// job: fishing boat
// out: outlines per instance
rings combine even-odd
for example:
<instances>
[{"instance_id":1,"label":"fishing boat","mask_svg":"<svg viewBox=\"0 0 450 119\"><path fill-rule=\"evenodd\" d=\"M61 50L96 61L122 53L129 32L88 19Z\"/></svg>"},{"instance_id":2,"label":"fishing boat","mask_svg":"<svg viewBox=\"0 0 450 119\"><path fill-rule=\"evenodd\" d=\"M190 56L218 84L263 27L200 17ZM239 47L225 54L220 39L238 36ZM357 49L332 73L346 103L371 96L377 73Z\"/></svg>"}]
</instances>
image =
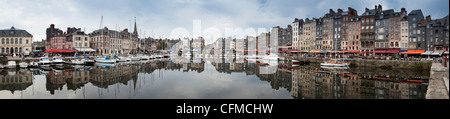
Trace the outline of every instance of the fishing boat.
<instances>
[{"instance_id":1,"label":"fishing boat","mask_svg":"<svg viewBox=\"0 0 450 119\"><path fill-rule=\"evenodd\" d=\"M8 61L7 66L6 67L10 69L15 69L17 66L16 61Z\"/></svg>"},{"instance_id":2,"label":"fishing boat","mask_svg":"<svg viewBox=\"0 0 450 119\"><path fill-rule=\"evenodd\" d=\"M132 61L127 57L121 57L115 56L115 58L116 58L118 62L125 62Z\"/></svg>"},{"instance_id":3,"label":"fishing boat","mask_svg":"<svg viewBox=\"0 0 450 119\"><path fill-rule=\"evenodd\" d=\"M49 67L52 63L49 59L48 57L41 57L38 63L39 66L42 67Z\"/></svg>"},{"instance_id":4,"label":"fishing boat","mask_svg":"<svg viewBox=\"0 0 450 119\"><path fill-rule=\"evenodd\" d=\"M39 63L37 62L30 62L28 66L28 67L33 68L38 68L39 67Z\"/></svg>"},{"instance_id":5,"label":"fishing boat","mask_svg":"<svg viewBox=\"0 0 450 119\"><path fill-rule=\"evenodd\" d=\"M76 65L84 65L85 64L85 60L81 58L77 55L77 52L75 55L76 59L71 60L71 64Z\"/></svg>"},{"instance_id":6,"label":"fishing boat","mask_svg":"<svg viewBox=\"0 0 450 119\"><path fill-rule=\"evenodd\" d=\"M166 54L168 53L164 54L164 58L169 58L170 56L170 54Z\"/></svg>"},{"instance_id":7,"label":"fishing boat","mask_svg":"<svg viewBox=\"0 0 450 119\"><path fill-rule=\"evenodd\" d=\"M60 56L54 56L52 59L52 60L51 64L54 65L63 65L65 63Z\"/></svg>"},{"instance_id":8,"label":"fishing boat","mask_svg":"<svg viewBox=\"0 0 450 119\"><path fill-rule=\"evenodd\" d=\"M95 61L90 59L89 56L85 56L85 60L84 61L86 66L94 66L95 62Z\"/></svg>"},{"instance_id":9,"label":"fishing boat","mask_svg":"<svg viewBox=\"0 0 450 119\"><path fill-rule=\"evenodd\" d=\"M95 59L96 62L101 63L112 64L116 63L116 60L114 59L112 59L108 56L104 57L106 58L101 58Z\"/></svg>"},{"instance_id":10,"label":"fishing boat","mask_svg":"<svg viewBox=\"0 0 450 119\"><path fill-rule=\"evenodd\" d=\"M141 58L135 55L130 57L131 61L140 61L141 59Z\"/></svg>"},{"instance_id":11,"label":"fishing boat","mask_svg":"<svg viewBox=\"0 0 450 119\"><path fill-rule=\"evenodd\" d=\"M334 59L334 60L327 61L325 62L320 64L321 66L336 67L347 67L351 64L346 62L345 62L342 60L338 60Z\"/></svg>"},{"instance_id":12,"label":"fishing boat","mask_svg":"<svg viewBox=\"0 0 450 119\"><path fill-rule=\"evenodd\" d=\"M154 56L158 59L160 59L164 57L164 56L159 54Z\"/></svg>"},{"instance_id":13,"label":"fishing boat","mask_svg":"<svg viewBox=\"0 0 450 119\"><path fill-rule=\"evenodd\" d=\"M19 65L20 68L27 68L29 64L26 62L20 62Z\"/></svg>"},{"instance_id":14,"label":"fishing boat","mask_svg":"<svg viewBox=\"0 0 450 119\"><path fill-rule=\"evenodd\" d=\"M141 60L147 60L152 59L147 55L142 55L140 56Z\"/></svg>"}]
</instances>

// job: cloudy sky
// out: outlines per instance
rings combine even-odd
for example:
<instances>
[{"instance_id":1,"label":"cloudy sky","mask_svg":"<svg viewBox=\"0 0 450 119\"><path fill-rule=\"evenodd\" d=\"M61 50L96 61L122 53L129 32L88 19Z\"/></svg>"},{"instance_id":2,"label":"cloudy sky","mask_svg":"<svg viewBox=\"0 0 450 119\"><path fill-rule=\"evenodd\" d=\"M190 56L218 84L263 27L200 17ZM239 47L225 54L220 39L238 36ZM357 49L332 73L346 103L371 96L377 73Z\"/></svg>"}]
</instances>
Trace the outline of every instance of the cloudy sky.
<instances>
[{"instance_id":1,"label":"cloudy sky","mask_svg":"<svg viewBox=\"0 0 450 119\"><path fill-rule=\"evenodd\" d=\"M265 28L267 32L274 26L278 26L285 27L293 22L293 18L304 18L321 17L331 9L336 9L341 8L345 10L350 6L358 10L358 14L362 14L365 7L373 9L375 4L381 4L384 9L393 9L398 12L403 6L409 12L414 9L422 9L425 15L432 15L433 19L445 17L449 12L449 0L342 0L0 0L0 29L7 29L14 25L16 28L28 30L34 36L34 40L40 40L45 38L45 29L52 24L65 31L69 27L75 27L83 29L88 33L100 27L101 16L103 16L103 25L113 30L118 29L130 28L134 24L135 16L140 33L140 37L172 38L177 37L193 37L193 34L210 35L208 31L217 31L224 37L227 28L236 29L241 28L246 30L253 29L257 32L263 32L258 28ZM199 29L201 31L193 33L193 28ZM196 25L201 27L193 27L195 19L197 20ZM243 36L234 36L238 38Z\"/></svg>"}]
</instances>

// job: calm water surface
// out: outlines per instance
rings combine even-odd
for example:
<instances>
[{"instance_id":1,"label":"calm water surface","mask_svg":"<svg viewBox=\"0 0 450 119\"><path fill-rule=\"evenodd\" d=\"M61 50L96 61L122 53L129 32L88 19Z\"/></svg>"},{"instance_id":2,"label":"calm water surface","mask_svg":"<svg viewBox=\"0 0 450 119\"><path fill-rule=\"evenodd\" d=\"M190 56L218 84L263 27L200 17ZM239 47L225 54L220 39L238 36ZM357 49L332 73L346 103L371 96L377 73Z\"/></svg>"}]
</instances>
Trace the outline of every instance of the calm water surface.
<instances>
[{"instance_id":1,"label":"calm water surface","mask_svg":"<svg viewBox=\"0 0 450 119\"><path fill-rule=\"evenodd\" d=\"M296 67L291 67L289 62L271 62L237 59L194 59L172 58L168 59L122 63L114 65L98 64L92 67L74 66L55 67L47 69L34 69L2 70L0 76L0 99L7 99L424 99L428 85L429 71L391 70L357 68L345 69L336 69L311 65Z\"/></svg>"}]
</instances>

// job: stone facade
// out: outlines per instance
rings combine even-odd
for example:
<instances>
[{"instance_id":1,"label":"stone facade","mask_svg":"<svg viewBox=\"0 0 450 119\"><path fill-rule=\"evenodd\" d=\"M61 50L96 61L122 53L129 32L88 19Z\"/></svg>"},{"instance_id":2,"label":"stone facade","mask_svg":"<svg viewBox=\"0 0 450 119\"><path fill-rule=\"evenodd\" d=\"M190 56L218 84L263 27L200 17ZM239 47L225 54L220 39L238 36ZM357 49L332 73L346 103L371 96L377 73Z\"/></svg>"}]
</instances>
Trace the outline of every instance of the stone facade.
<instances>
[{"instance_id":1,"label":"stone facade","mask_svg":"<svg viewBox=\"0 0 450 119\"><path fill-rule=\"evenodd\" d=\"M11 29L6 29L0 30L0 37L1 41L2 41L0 46L2 55L3 54L23 54L27 55L31 52L32 48L32 41L33 36L25 30L17 29L13 27L9 28Z\"/></svg>"}]
</instances>

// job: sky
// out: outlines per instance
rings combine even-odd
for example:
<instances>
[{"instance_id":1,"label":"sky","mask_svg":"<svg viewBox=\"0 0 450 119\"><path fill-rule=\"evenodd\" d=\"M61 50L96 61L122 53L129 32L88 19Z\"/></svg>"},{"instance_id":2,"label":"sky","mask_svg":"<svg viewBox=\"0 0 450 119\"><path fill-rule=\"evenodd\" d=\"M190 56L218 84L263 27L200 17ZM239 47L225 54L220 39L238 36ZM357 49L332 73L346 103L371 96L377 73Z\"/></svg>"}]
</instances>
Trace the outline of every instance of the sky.
<instances>
[{"instance_id":1,"label":"sky","mask_svg":"<svg viewBox=\"0 0 450 119\"><path fill-rule=\"evenodd\" d=\"M255 34L263 32L269 32L271 28L275 26L286 27L291 24L295 18L316 18L321 17L331 9L335 11L339 8L346 10L349 7L355 8L360 16L365 8L374 9L375 5L381 4L384 9L393 9L397 12L404 7L409 12L415 9L422 9L424 15L431 15L432 19L436 19L444 17L449 14L449 0L0 0L0 29L9 29L12 25L16 28L26 30L32 34L34 41L39 41L46 38L45 31L51 24L55 24L56 27L66 31L67 27L73 27L80 28L88 33L100 28L101 17L103 16L103 26L113 30L122 30L126 28L133 30L135 20L137 22L138 30L140 37L168 38L189 37L208 36L204 38L210 43L215 37L229 37L240 38L244 37L238 29L242 29L246 31L255 31L249 34Z\"/></svg>"}]
</instances>

